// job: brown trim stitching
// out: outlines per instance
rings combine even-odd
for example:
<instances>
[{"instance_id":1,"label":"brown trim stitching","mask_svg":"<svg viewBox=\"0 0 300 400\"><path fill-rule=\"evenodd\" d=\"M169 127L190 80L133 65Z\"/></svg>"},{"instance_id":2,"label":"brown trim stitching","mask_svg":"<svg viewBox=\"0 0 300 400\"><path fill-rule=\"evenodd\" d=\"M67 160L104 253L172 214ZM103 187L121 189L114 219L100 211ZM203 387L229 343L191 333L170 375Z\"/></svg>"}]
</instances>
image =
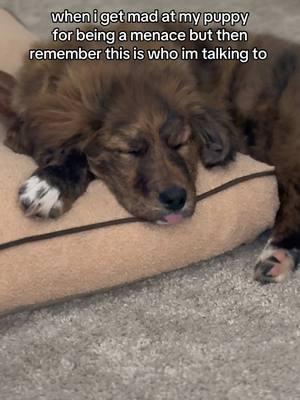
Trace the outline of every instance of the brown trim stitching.
<instances>
[{"instance_id":1,"label":"brown trim stitching","mask_svg":"<svg viewBox=\"0 0 300 400\"><path fill-rule=\"evenodd\" d=\"M71 228L66 229L58 231L50 232L43 234L29 236L18 239L8 242L0 244L0 251L30 243L35 242L52 239L68 235L71 235L88 231L119 225L141 222L146 222L140 218L131 217L107 221ZM275 175L275 171L274 170L270 171L264 171L243 176L229 181L215 188L197 196L196 201L199 202L220 192L228 189L241 183L258 178L263 177L271 176Z\"/></svg>"}]
</instances>

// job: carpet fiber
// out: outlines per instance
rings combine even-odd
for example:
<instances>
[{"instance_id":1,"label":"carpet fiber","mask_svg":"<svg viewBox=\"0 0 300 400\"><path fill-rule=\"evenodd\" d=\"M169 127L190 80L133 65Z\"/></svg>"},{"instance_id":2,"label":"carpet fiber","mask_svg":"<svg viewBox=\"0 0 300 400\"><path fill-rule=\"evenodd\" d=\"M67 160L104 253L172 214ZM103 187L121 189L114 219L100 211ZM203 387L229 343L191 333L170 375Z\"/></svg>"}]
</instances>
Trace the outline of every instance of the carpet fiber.
<instances>
[{"instance_id":1,"label":"carpet fiber","mask_svg":"<svg viewBox=\"0 0 300 400\"><path fill-rule=\"evenodd\" d=\"M212 400L216 399L243 400L295 400L300 398L300 385L299 381L300 363L299 272L293 280L277 286L261 286L252 280L254 262L266 240L266 235L252 244L210 261L102 294L37 311L20 313L0 319L0 398L7 400L183 400ZM257 31L268 31L300 42L300 0L222 0L192 0L184 3L186 9L252 11L249 27ZM147 9L141 1L53 0L0 0L0 6L10 10L36 34L46 36L50 29L49 12L53 9L83 9L82 4L87 8L118 9ZM165 9L180 8L181 1L163 1ZM162 1L152 0L151 8L158 7Z\"/></svg>"}]
</instances>

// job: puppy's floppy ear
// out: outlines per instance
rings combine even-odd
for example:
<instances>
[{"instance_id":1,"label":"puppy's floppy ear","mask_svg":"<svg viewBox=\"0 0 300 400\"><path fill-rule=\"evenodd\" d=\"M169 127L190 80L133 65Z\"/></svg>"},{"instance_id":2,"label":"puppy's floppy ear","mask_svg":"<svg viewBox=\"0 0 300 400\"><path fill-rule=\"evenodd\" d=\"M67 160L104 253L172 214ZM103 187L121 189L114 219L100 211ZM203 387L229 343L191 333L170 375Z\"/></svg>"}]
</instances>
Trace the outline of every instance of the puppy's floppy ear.
<instances>
[{"instance_id":1,"label":"puppy's floppy ear","mask_svg":"<svg viewBox=\"0 0 300 400\"><path fill-rule=\"evenodd\" d=\"M17 118L16 114L13 110L11 106L11 99L13 90L16 84L15 78L6 72L0 71L0 121L4 123L7 127L11 127L15 122Z\"/></svg>"},{"instance_id":2,"label":"puppy's floppy ear","mask_svg":"<svg viewBox=\"0 0 300 400\"><path fill-rule=\"evenodd\" d=\"M210 168L217 165L224 165L234 159L236 148L236 141L237 133L227 113L221 110L209 108L205 108L202 112L192 117L192 129L197 141L199 148L199 152L200 158L205 167Z\"/></svg>"}]
</instances>

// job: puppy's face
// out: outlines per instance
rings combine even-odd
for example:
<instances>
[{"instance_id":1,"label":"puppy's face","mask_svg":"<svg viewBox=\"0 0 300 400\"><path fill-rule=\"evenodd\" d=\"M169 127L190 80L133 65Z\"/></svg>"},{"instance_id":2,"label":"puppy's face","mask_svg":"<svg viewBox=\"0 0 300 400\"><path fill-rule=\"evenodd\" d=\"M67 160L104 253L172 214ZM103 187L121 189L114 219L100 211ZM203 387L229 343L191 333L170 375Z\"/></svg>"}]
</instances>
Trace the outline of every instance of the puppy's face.
<instances>
[{"instance_id":1,"label":"puppy's face","mask_svg":"<svg viewBox=\"0 0 300 400\"><path fill-rule=\"evenodd\" d=\"M99 138L98 146L93 143L94 149L90 149L89 163L94 174L104 180L122 205L132 214L143 219L154 222L169 223L179 222L185 217L192 216L195 206L195 188L194 184L196 175L198 155L196 146L194 142L191 128L184 117L171 112L167 113L159 112L152 114L146 109L141 111L134 122L127 122L114 119L111 126L106 126L106 130Z\"/></svg>"},{"instance_id":2,"label":"puppy's face","mask_svg":"<svg viewBox=\"0 0 300 400\"><path fill-rule=\"evenodd\" d=\"M179 222L193 214L195 208L196 196L195 184L199 154L208 148L200 145L198 127L195 130L195 110L199 110L197 96L190 86L185 86L184 82L176 80L169 80L151 83L151 79L145 83L134 79L127 85L122 84L122 89L114 91L113 99L109 105L103 122L95 138L88 146L87 153L91 170L98 177L105 181L120 203L124 207L133 215L152 222L172 224ZM210 130L204 127L210 123L198 115L198 125L203 125L203 144L211 139Z\"/></svg>"}]
</instances>

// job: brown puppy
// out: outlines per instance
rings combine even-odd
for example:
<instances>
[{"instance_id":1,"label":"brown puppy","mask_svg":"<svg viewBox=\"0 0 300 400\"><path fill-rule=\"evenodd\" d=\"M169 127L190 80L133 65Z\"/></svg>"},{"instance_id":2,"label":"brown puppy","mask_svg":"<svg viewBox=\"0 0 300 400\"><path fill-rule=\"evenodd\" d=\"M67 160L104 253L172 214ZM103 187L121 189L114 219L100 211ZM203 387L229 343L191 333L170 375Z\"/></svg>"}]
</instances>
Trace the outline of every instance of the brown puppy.
<instances>
[{"instance_id":1,"label":"brown puppy","mask_svg":"<svg viewBox=\"0 0 300 400\"><path fill-rule=\"evenodd\" d=\"M195 204L195 189L194 184L199 153L206 164L211 166L228 161L233 155L232 145L234 129L228 117L216 108L210 110L197 87L197 81L189 64L183 61L119 61L92 61L80 62L26 61L20 73L10 102L15 113L14 126L9 129L6 144L15 150L29 154L36 160L40 168L20 190L20 201L28 216L57 216L68 209L72 203L86 188L91 176L87 171L104 180L120 202L130 213L153 222L174 222L193 213ZM85 48L99 48L99 43L85 43ZM145 29L147 26L133 26L132 30ZM151 42L150 47L160 46ZM172 48L175 44L169 43L167 47ZM47 43L40 47L50 47Z\"/></svg>"},{"instance_id":2,"label":"brown puppy","mask_svg":"<svg viewBox=\"0 0 300 400\"><path fill-rule=\"evenodd\" d=\"M247 46L265 48L269 51L269 60L244 64L235 61L227 62L198 60L193 62L183 61L93 61L82 62L26 61L15 83L3 75L0 107L9 127L6 144L13 149L30 155L37 161L39 168L20 189L20 202L27 214L32 216L55 217L69 209L76 198L82 194L93 177L103 179L123 206L131 213L146 220L162 223L174 223L193 214L195 203L195 189L194 185L199 157L206 166L223 165L232 159L236 150L249 153L255 158L275 165L280 186L282 203L272 237L256 266L256 278L264 282L280 281L296 268L298 251L300 247L300 163L298 155L300 144L298 111L300 78L300 48L296 45L266 36L253 37ZM203 45L214 47L215 43L179 43L187 48L200 50ZM134 30L150 28L144 25L126 27ZM156 26L155 30L174 29L174 26ZM94 43L84 43L85 48L96 48ZM160 47L157 43L147 43L145 47ZM174 49L175 43L166 43L165 47ZM47 43L44 48L59 46Z\"/></svg>"}]
</instances>

